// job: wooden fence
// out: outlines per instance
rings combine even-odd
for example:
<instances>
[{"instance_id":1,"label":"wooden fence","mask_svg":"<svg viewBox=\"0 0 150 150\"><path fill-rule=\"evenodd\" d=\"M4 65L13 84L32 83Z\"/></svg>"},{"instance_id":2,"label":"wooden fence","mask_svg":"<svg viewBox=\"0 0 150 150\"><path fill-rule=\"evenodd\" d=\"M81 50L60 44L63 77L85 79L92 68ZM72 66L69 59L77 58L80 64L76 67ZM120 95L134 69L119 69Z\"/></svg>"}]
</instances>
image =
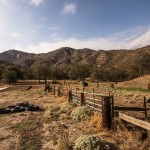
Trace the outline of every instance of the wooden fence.
<instances>
[{"instance_id":1,"label":"wooden fence","mask_svg":"<svg viewBox=\"0 0 150 150\"><path fill-rule=\"evenodd\" d=\"M147 122L139 119L137 119L133 117L120 113L119 112L119 117L120 119L133 124L140 127L145 129L150 130L150 123Z\"/></svg>"},{"instance_id":2,"label":"wooden fence","mask_svg":"<svg viewBox=\"0 0 150 150\"><path fill-rule=\"evenodd\" d=\"M145 96L144 99L144 107L130 107L114 106L114 97L112 96L108 96L94 92L94 88L92 91L93 92L86 92L84 88L81 90L77 88L75 89L61 87L57 87L53 86L52 88L51 86L51 93L52 91L55 95L57 92L57 96L62 96L60 95L67 96L68 96L68 103L73 102L81 106L87 106L92 109L101 113L102 113L102 126L105 128L110 129L114 118L115 111L119 112L120 111L143 111L145 115L145 119L147 119L147 112L148 110L149 112L150 108L147 108L147 100ZM123 120L128 122L146 129L150 130L150 123L143 121L127 115L120 113L118 114L119 118Z\"/></svg>"},{"instance_id":3,"label":"wooden fence","mask_svg":"<svg viewBox=\"0 0 150 150\"><path fill-rule=\"evenodd\" d=\"M130 107L118 106L114 106L113 104L112 108L113 106L113 111L139 111L137 112L142 111L144 112L145 121L146 120L147 120L148 115L147 117L147 112L148 110L149 112L150 108L147 108L147 103L148 99L146 99L145 95L143 99L144 101L143 105L144 103L144 107ZM114 102L113 101L113 103L114 103Z\"/></svg>"}]
</instances>

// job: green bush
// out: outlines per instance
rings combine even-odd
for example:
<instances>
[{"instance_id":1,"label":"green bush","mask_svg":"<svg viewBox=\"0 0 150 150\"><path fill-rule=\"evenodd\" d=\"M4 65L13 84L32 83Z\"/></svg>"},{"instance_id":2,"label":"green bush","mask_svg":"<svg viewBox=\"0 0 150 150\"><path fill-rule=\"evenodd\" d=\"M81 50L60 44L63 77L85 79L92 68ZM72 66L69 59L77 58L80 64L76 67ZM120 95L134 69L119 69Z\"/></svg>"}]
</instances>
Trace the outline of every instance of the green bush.
<instances>
[{"instance_id":1,"label":"green bush","mask_svg":"<svg viewBox=\"0 0 150 150\"><path fill-rule=\"evenodd\" d=\"M104 142L95 136L93 135L84 135L82 136L81 136L77 139L75 143L74 150L104 150Z\"/></svg>"},{"instance_id":2,"label":"green bush","mask_svg":"<svg viewBox=\"0 0 150 150\"><path fill-rule=\"evenodd\" d=\"M85 119L84 120L86 119L93 114L92 110L86 106L80 106L82 107L77 107L76 109L72 111L71 115L73 119L77 121Z\"/></svg>"}]
</instances>

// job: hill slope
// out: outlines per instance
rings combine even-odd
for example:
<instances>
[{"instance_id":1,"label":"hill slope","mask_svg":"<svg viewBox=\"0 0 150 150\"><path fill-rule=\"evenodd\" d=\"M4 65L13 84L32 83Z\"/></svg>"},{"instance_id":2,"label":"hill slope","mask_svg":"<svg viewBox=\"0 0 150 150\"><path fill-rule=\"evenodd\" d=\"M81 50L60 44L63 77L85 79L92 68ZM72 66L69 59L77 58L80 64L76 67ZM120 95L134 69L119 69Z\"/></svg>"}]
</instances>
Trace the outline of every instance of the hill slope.
<instances>
[{"instance_id":1,"label":"hill slope","mask_svg":"<svg viewBox=\"0 0 150 150\"><path fill-rule=\"evenodd\" d=\"M150 85L150 75L145 75L143 76L132 80L119 83L115 86L120 87L128 87L139 88L143 88L147 89L148 85L149 83Z\"/></svg>"},{"instance_id":2,"label":"hill slope","mask_svg":"<svg viewBox=\"0 0 150 150\"><path fill-rule=\"evenodd\" d=\"M48 64L48 66L53 67L63 68L67 66L69 64L86 64L99 67L100 68L111 68L120 70L121 69L131 70L135 69L139 69L138 65L144 61L142 60L145 60L144 64L147 68L150 68L150 46L145 47L134 50L113 50L107 51L101 50L97 51L89 49L75 49L67 47L63 47L54 51L48 53L38 54L27 53L19 51L14 50L10 50L2 53L0 53L0 61L3 61L23 66L24 67L30 67L34 64L41 62ZM141 70L144 68L140 68ZM146 61L145 59L147 56Z\"/></svg>"}]
</instances>

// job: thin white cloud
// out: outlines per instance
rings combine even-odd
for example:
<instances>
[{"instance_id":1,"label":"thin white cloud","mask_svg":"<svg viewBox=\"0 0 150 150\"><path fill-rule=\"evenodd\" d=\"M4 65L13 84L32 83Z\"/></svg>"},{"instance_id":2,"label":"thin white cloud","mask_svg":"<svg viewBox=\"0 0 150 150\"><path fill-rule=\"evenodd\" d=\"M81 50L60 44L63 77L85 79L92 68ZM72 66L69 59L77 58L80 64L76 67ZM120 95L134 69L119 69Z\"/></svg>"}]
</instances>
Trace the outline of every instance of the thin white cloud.
<instances>
[{"instance_id":1,"label":"thin white cloud","mask_svg":"<svg viewBox=\"0 0 150 150\"><path fill-rule=\"evenodd\" d=\"M57 49L61 47L72 47L77 49L84 48L89 48L97 50L100 49L110 49L116 45L115 41L110 40L112 39L97 38L82 40L78 40L75 38L71 38L63 40L61 39L57 41L42 42L37 45L30 45L25 49L22 47L16 47L16 49L21 49L29 52L31 51L35 53L46 52L47 52Z\"/></svg>"},{"instance_id":2,"label":"thin white cloud","mask_svg":"<svg viewBox=\"0 0 150 150\"><path fill-rule=\"evenodd\" d=\"M137 32L137 35L133 36L133 38L130 38L125 41L121 44L120 43L120 47L125 47L123 48L130 49L131 48L132 49L145 46L148 45L150 45L150 27L147 31L139 36Z\"/></svg>"},{"instance_id":3,"label":"thin white cloud","mask_svg":"<svg viewBox=\"0 0 150 150\"><path fill-rule=\"evenodd\" d=\"M43 22L46 22L48 20L44 17L40 17L39 19Z\"/></svg>"},{"instance_id":4,"label":"thin white cloud","mask_svg":"<svg viewBox=\"0 0 150 150\"><path fill-rule=\"evenodd\" d=\"M150 27L141 27L143 28L138 28L133 30L120 32L121 33L115 33L112 35L108 37L98 37L86 39L78 39L74 37L65 39L66 38L61 37L59 32L53 32L48 36L50 36L47 41L43 41L36 43L34 40L34 43L24 42L20 37L21 35L22 38L23 34L19 32L18 33L12 32L11 33L11 37L9 34L10 39L6 41L3 37L5 37L0 35L2 42L1 49L1 51L3 47L3 50L12 49L12 48L22 50L27 52L40 53L49 52L53 50L57 49L61 47L70 47L78 49L85 48L89 48L97 50L104 49L104 50L119 49L133 49L141 47L148 45L150 45Z\"/></svg>"},{"instance_id":5,"label":"thin white cloud","mask_svg":"<svg viewBox=\"0 0 150 150\"><path fill-rule=\"evenodd\" d=\"M52 38L57 38L57 33L54 33L49 36Z\"/></svg>"},{"instance_id":6,"label":"thin white cloud","mask_svg":"<svg viewBox=\"0 0 150 150\"><path fill-rule=\"evenodd\" d=\"M76 7L77 7L75 3L66 3L62 11L62 14L75 14L76 12Z\"/></svg>"},{"instance_id":7,"label":"thin white cloud","mask_svg":"<svg viewBox=\"0 0 150 150\"><path fill-rule=\"evenodd\" d=\"M17 46L14 48L19 49L29 52L39 53L48 52L57 49L61 47L70 47L78 49L85 48L89 48L97 50L104 49L104 50L119 49L133 49L141 47L148 45L150 45L150 28L147 28L144 33L141 33L142 32L140 31L144 29L139 29L135 30L137 32L132 33L131 38L129 36L128 39L125 31L121 33L114 34L114 37L110 36L105 38L101 37L86 39L81 39L71 38L65 39L56 37L59 35L55 34L52 34L51 37L53 37L53 40L48 41L44 41L36 45L35 44L31 44L26 47ZM120 41L119 36L125 36L125 38L121 40ZM142 34L140 36L139 33L140 33ZM129 31L126 32L129 33Z\"/></svg>"},{"instance_id":8,"label":"thin white cloud","mask_svg":"<svg viewBox=\"0 0 150 150\"><path fill-rule=\"evenodd\" d=\"M60 30L59 29L59 27L57 26L53 26L55 27L49 27L48 29L52 31Z\"/></svg>"},{"instance_id":9,"label":"thin white cloud","mask_svg":"<svg viewBox=\"0 0 150 150\"><path fill-rule=\"evenodd\" d=\"M2 6L2 7L4 7L3 9L6 8L8 9L8 8L13 8L14 7L14 3L11 0L0 0L0 7ZM1 10L1 13L2 13L2 10ZM2 9L1 7L0 9Z\"/></svg>"},{"instance_id":10,"label":"thin white cloud","mask_svg":"<svg viewBox=\"0 0 150 150\"><path fill-rule=\"evenodd\" d=\"M9 4L9 0L0 0L0 4Z\"/></svg>"},{"instance_id":11,"label":"thin white cloud","mask_svg":"<svg viewBox=\"0 0 150 150\"><path fill-rule=\"evenodd\" d=\"M13 32L14 33L12 33L9 35L13 38L16 38L20 36L18 33Z\"/></svg>"},{"instance_id":12,"label":"thin white cloud","mask_svg":"<svg viewBox=\"0 0 150 150\"><path fill-rule=\"evenodd\" d=\"M30 5L37 6L38 6L42 4L43 2L44 4L44 0L24 0L27 1Z\"/></svg>"}]
</instances>

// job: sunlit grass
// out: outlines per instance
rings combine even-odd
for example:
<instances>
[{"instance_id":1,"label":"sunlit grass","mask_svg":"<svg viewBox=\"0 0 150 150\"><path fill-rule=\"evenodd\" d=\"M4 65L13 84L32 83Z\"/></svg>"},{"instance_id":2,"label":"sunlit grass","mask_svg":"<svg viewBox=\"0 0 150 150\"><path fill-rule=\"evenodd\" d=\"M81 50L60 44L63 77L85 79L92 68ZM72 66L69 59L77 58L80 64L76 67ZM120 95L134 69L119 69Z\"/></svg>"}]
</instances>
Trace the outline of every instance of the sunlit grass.
<instances>
[{"instance_id":1,"label":"sunlit grass","mask_svg":"<svg viewBox=\"0 0 150 150\"><path fill-rule=\"evenodd\" d=\"M137 88L123 87L117 87L116 89L129 91L133 91L144 92L150 92L150 90L141 88Z\"/></svg>"}]
</instances>

